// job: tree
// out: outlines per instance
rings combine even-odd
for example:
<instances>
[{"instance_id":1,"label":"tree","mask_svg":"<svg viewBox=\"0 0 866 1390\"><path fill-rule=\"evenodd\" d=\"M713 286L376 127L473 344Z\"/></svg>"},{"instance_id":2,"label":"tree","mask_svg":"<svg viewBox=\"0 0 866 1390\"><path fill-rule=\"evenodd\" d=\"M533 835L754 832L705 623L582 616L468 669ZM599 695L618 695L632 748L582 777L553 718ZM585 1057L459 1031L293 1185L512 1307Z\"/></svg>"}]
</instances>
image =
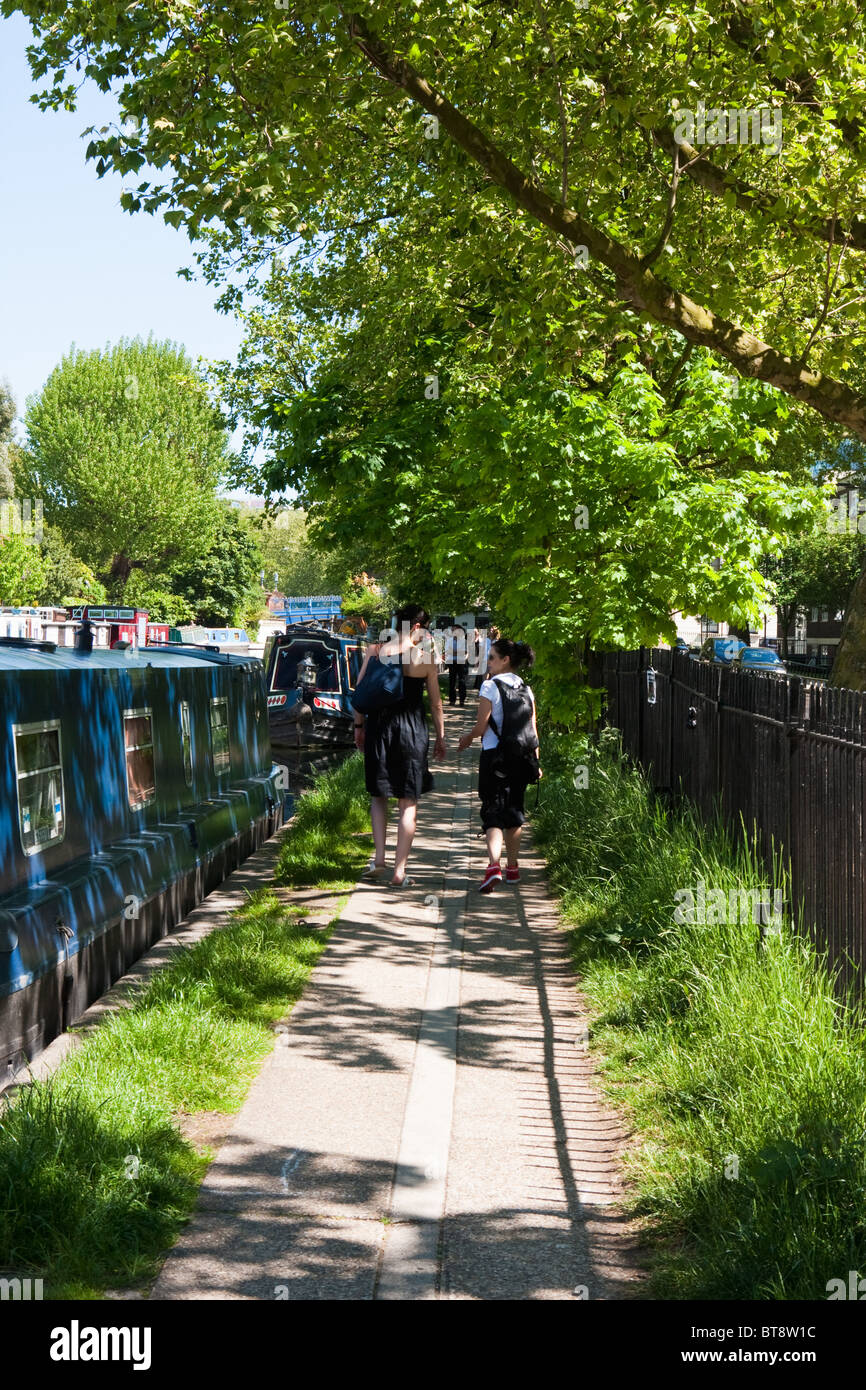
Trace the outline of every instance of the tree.
<instances>
[{"instance_id":1,"label":"tree","mask_svg":"<svg viewBox=\"0 0 866 1390\"><path fill-rule=\"evenodd\" d=\"M276 588L289 595L326 594L336 591L348 565L342 554L316 549L308 530L306 514L301 508L291 507L270 515L251 515L250 521L256 537L261 557L265 588L274 587L276 574Z\"/></svg>"},{"instance_id":2,"label":"tree","mask_svg":"<svg viewBox=\"0 0 866 1390\"><path fill-rule=\"evenodd\" d=\"M254 607L264 607L258 585L261 556L255 539L248 526L243 523L236 509L224 502L218 512L214 539L208 551L198 557L194 563L174 573L171 583L172 590L188 607L195 622L211 627L239 622L250 609L251 599L256 599Z\"/></svg>"},{"instance_id":3,"label":"tree","mask_svg":"<svg viewBox=\"0 0 866 1390\"><path fill-rule=\"evenodd\" d=\"M0 499L9 498L15 496L15 484L9 458L10 447L13 437L13 425L17 410L15 402L7 383L0 381Z\"/></svg>"},{"instance_id":4,"label":"tree","mask_svg":"<svg viewBox=\"0 0 866 1390\"><path fill-rule=\"evenodd\" d=\"M755 384L736 394L703 353L681 363L677 382L663 341L652 364L669 391L668 399L643 362L615 360L595 391L546 369L544 360L527 355L512 363L488 362L471 337L450 335L446 388L439 400L418 399L417 382L426 324L416 325L422 344L393 339L388 385L363 370L386 327L375 312L331 342L330 356L319 359L308 391L285 391L273 360L235 375L236 404L270 446L266 483L298 488L315 529L338 545L386 540L390 574L422 601L437 585L467 597L481 593L537 648L547 672L547 692L554 715L570 720L584 697L574 679L587 675L589 646L651 643L674 636L673 610L704 611L715 617L751 616L769 595L757 564L766 547L812 519L819 494L803 468L798 482L776 463L785 458L786 413L773 393ZM725 562L718 572L710 562L721 554Z\"/></svg>"},{"instance_id":5,"label":"tree","mask_svg":"<svg viewBox=\"0 0 866 1390\"><path fill-rule=\"evenodd\" d=\"M45 588L47 573L46 561L39 546L20 535L0 535L0 604L14 606L33 605L38 602Z\"/></svg>"},{"instance_id":6,"label":"tree","mask_svg":"<svg viewBox=\"0 0 866 1390\"><path fill-rule=\"evenodd\" d=\"M678 380L714 382L713 392L731 391L707 365L704 351L866 440L866 376L861 323L866 225L859 216L866 187L866 129L860 116L865 20L852 0L832 0L819 11L804 0L697 9L676 0L663 11L637 0L603 11L552 0L530 7L433 0L422 8L384 0L366 13L336 4L319 7L121 9L105 0L75 0L60 9L4 0L4 9L22 8L35 25L34 75L51 74L42 105L74 104L75 65L106 90L119 82L126 127L95 134L88 150L99 171L148 176L122 196L129 211L164 209L167 220L209 240L208 274L274 264L276 253L317 267L320 338L328 336L327 302L351 301L354 318L392 331L367 334L350 376L319 373L314 392L297 318L273 330L291 354L291 383L282 400L269 392L271 422L304 423L292 401L315 394L337 424L328 434L356 483L375 475L381 511L398 530L390 551L440 578L493 565L480 540L498 526L487 500L462 487L458 466L439 474L439 496L426 500L417 461L431 456L409 409L409 362L418 401L426 378L440 378L445 412L490 404L487 417L509 433L523 424L540 452L562 388L581 463L586 451L577 394L586 393L588 431L620 443L606 465L627 464L630 506L650 506L644 483L699 518L710 498L723 527L708 518L714 543L732 549L732 602L745 614L759 589L753 546L763 510L784 530L777 486L740 451L736 478L720 452L717 414L702 388L690 393L709 412L707 423L688 421L701 453L680 435L670 473L659 437L639 458L640 410L661 411L660 434L676 430ZM608 523L598 533L621 618L615 622L602 596L584 592L579 627L619 640L654 626L666 586L650 555L669 558L683 591L713 592L702 546L675 515L697 577L690 582L664 535L644 529L643 590L619 584L621 573L636 572L632 531L601 478ZM549 449L560 465L554 477L524 475L520 517L538 548L523 550L523 579L555 567L544 545L553 497L593 482L604 450L570 483L561 433ZM448 359L458 323L487 354ZM510 456L490 440L484 454L494 488ZM320 491L313 524L346 531L349 509L332 525ZM431 530L439 542L408 544L420 512ZM347 400L364 397L360 451ZM336 318L327 359L347 360ZM524 422L520 391L540 390ZM237 307L244 290L231 283L222 302ZM477 443L470 426L461 435L469 458ZM285 459L274 457L274 478L286 473ZM454 520L455 497L470 510Z\"/></svg>"},{"instance_id":7,"label":"tree","mask_svg":"<svg viewBox=\"0 0 866 1390\"><path fill-rule=\"evenodd\" d=\"M133 569L156 575L194 560L210 547L216 526L215 489L229 464L225 426L184 351L169 343L123 341L104 352L72 350L50 376L41 394L29 401L26 416L27 441L21 464L23 490L43 499L45 520L60 525L68 543L108 584L112 597L121 600Z\"/></svg>"},{"instance_id":8,"label":"tree","mask_svg":"<svg viewBox=\"0 0 866 1390\"><path fill-rule=\"evenodd\" d=\"M169 581L160 578L152 579L142 572L136 572L131 577L126 589L125 600L128 605L147 611L149 621L178 626L194 622L196 618L195 606L186 598L173 592L166 585Z\"/></svg>"},{"instance_id":9,"label":"tree","mask_svg":"<svg viewBox=\"0 0 866 1390\"><path fill-rule=\"evenodd\" d=\"M866 538L858 533L838 535L829 530L826 517L820 517L815 529L789 541L777 556L770 558L761 568L772 582L778 607L780 648L783 656L788 656L788 639L799 608L825 607L834 612L846 609L852 589L856 583L866 561Z\"/></svg>"},{"instance_id":10,"label":"tree","mask_svg":"<svg viewBox=\"0 0 866 1390\"><path fill-rule=\"evenodd\" d=\"M87 151L98 169L148 177L121 196L129 211L165 209L166 219L196 235L218 223L217 251L234 253L245 232L316 248L326 236L337 251L352 231L391 221L396 249L419 246L418 224L427 224L427 252L436 254L455 232L475 245L450 247L483 262L493 228L500 257L526 236L535 241L552 271L537 287L539 310L573 291L576 247L592 283L593 318L607 325L651 319L727 360L741 376L759 378L866 439L861 309L864 291L866 128L860 114L866 22L854 0L828 0L817 19L811 0L772 0L703 9L675 0L663 12L641 0L576 9L572 0L550 0L533 7L433 0L421 7L380 0L372 11L342 5L266 7L118 6L111 0L73 0L62 7L3 0L3 12L23 11L37 35L30 59L44 106L73 106L81 69L106 92L118 82L125 125L94 134ZM414 266L423 287L426 262Z\"/></svg>"},{"instance_id":11,"label":"tree","mask_svg":"<svg viewBox=\"0 0 866 1390\"><path fill-rule=\"evenodd\" d=\"M89 567L75 555L65 541L59 529L47 525L44 529L41 549L45 564L45 580L36 600L39 604L67 606L74 604L100 604L106 600L106 590Z\"/></svg>"}]
</instances>

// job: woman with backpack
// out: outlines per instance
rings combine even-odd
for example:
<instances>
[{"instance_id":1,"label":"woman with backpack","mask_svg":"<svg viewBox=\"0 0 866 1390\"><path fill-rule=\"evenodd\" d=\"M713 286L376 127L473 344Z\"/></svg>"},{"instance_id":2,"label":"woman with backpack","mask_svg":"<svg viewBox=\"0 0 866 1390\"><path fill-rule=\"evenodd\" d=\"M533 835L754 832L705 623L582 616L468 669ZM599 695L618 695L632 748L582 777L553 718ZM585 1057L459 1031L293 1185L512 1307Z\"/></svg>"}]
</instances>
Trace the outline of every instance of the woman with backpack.
<instances>
[{"instance_id":1,"label":"woman with backpack","mask_svg":"<svg viewBox=\"0 0 866 1390\"><path fill-rule=\"evenodd\" d=\"M524 800L526 785L542 776L537 759L538 738L534 696L518 673L518 668L529 668L534 663L534 651L527 644L500 637L491 642L488 659L488 675L480 687L478 711L474 728L459 740L458 747L462 751L468 748L476 737L482 737L478 789L481 800L481 818L487 839L489 862L479 892L489 893L502 881L501 858L504 844L507 856L505 880L514 884L520 879L518 857L522 827L525 821Z\"/></svg>"},{"instance_id":2,"label":"woman with backpack","mask_svg":"<svg viewBox=\"0 0 866 1390\"><path fill-rule=\"evenodd\" d=\"M377 882L384 874L389 796L398 798L398 830L393 875L389 886L398 890L413 885L405 870L415 833L418 797L434 787L428 764L429 736L423 696L426 686L436 735L434 755L439 761L445 758L444 721L437 658L427 626L429 619L424 607L409 604L396 612L398 632L390 641L369 646L356 683L356 696L372 663L380 662L392 672L396 666L402 673L402 684L395 700L393 688L385 702L354 716L356 747L364 752L366 788L371 797L371 819L375 853L362 877ZM386 683L382 671L370 671L370 676L376 675L383 690Z\"/></svg>"}]
</instances>

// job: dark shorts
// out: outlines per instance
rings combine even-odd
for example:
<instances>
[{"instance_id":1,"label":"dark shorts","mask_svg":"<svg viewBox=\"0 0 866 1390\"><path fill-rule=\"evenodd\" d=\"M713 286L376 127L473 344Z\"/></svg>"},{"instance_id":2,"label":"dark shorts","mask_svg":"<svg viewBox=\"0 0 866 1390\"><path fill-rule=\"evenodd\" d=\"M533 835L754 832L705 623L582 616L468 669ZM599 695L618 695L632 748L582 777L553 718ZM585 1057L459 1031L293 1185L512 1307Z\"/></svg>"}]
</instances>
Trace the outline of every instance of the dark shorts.
<instances>
[{"instance_id":1,"label":"dark shorts","mask_svg":"<svg viewBox=\"0 0 866 1390\"><path fill-rule=\"evenodd\" d=\"M522 780L516 783L495 774L497 749L482 749L479 764L478 792L481 800L480 814L483 828L513 829L523 825L526 819L524 804L526 782Z\"/></svg>"}]
</instances>

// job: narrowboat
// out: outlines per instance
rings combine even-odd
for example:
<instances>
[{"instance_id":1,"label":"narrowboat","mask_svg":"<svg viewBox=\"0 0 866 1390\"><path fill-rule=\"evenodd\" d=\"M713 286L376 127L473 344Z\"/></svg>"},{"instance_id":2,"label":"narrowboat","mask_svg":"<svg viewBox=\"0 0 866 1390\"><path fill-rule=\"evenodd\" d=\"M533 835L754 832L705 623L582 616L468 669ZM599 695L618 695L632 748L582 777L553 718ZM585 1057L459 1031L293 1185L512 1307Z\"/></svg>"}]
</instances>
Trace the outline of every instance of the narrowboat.
<instances>
[{"instance_id":1,"label":"narrowboat","mask_svg":"<svg viewBox=\"0 0 866 1390\"><path fill-rule=\"evenodd\" d=\"M49 644L0 639L0 1087L82 1013L156 940L163 936L281 824L283 811L283 772L272 763L261 662L257 660L169 646L78 653Z\"/></svg>"},{"instance_id":2,"label":"narrowboat","mask_svg":"<svg viewBox=\"0 0 866 1390\"><path fill-rule=\"evenodd\" d=\"M185 645L212 647L221 652L240 655L249 655L250 641L247 631L237 628L207 628L199 626L190 626L170 630L169 635L178 634L173 639Z\"/></svg>"},{"instance_id":3,"label":"narrowboat","mask_svg":"<svg viewBox=\"0 0 866 1390\"><path fill-rule=\"evenodd\" d=\"M304 747L318 745L350 745L354 742L351 698L366 648L360 622L346 620L341 627L354 630L333 633L316 622L288 625L285 632L268 637L264 653L269 725L274 747Z\"/></svg>"}]
</instances>

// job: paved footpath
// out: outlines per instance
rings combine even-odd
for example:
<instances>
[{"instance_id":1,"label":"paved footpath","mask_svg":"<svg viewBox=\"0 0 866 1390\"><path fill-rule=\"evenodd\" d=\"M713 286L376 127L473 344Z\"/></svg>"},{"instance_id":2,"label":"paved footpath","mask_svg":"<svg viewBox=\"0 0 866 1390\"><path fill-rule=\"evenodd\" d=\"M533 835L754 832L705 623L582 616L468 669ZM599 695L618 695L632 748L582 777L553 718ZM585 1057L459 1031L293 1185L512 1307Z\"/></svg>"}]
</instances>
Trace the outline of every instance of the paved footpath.
<instances>
[{"instance_id":1,"label":"paved footpath","mask_svg":"<svg viewBox=\"0 0 866 1390\"><path fill-rule=\"evenodd\" d=\"M521 884L477 894L486 856L475 792L477 747L458 757L455 743L475 709L446 711L449 760L436 774L436 791L422 799L410 870L417 886L403 893L363 884L354 891L300 1000L205 1178L197 1211L167 1259L150 1297L158 1299L623 1299L641 1295L634 1234L616 1208L621 1190L616 1158L627 1136L598 1097L567 949L538 856L525 856Z\"/></svg>"}]
</instances>

